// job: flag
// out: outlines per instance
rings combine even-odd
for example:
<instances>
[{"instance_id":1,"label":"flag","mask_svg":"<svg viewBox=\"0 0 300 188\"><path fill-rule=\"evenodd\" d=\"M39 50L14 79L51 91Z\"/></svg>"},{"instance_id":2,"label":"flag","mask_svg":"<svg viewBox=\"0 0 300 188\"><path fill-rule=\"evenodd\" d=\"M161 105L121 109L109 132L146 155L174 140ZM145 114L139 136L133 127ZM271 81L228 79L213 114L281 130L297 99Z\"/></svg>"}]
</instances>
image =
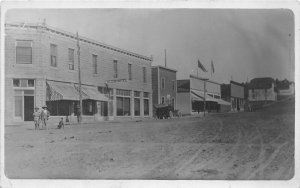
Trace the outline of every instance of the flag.
<instances>
[{"instance_id":1,"label":"flag","mask_svg":"<svg viewBox=\"0 0 300 188\"><path fill-rule=\"evenodd\" d=\"M202 71L207 72L206 68L202 65L202 64L198 59L198 66Z\"/></svg>"},{"instance_id":2,"label":"flag","mask_svg":"<svg viewBox=\"0 0 300 188\"><path fill-rule=\"evenodd\" d=\"M213 74L214 72L214 68L213 61L211 61L211 68Z\"/></svg>"}]
</instances>

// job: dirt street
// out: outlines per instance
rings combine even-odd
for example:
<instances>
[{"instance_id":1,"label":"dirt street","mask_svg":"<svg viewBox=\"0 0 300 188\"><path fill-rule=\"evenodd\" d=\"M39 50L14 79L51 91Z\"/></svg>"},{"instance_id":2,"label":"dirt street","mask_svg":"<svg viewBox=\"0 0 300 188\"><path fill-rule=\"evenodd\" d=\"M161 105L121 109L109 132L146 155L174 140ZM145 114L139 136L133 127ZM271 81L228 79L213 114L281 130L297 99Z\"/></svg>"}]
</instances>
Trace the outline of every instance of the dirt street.
<instances>
[{"instance_id":1,"label":"dirt street","mask_svg":"<svg viewBox=\"0 0 300 188\"><path fill-rule=\"evenodd\" d=\"M132 179L236 179L240 180L275 179L286 180L292 178L294 174L294 119L295 115L294 108L294 99L284 102L280 102L255 112L247 112L212 115L205 118L201 117L176 118L167 120L149 120L141 122L104 122L99 124L81 125L67 125L64 130L57 130L53 124L48 130L34 130L34 126L5 126L5 173L10 178L45 178Z\"/></svg>"}]
</instances>

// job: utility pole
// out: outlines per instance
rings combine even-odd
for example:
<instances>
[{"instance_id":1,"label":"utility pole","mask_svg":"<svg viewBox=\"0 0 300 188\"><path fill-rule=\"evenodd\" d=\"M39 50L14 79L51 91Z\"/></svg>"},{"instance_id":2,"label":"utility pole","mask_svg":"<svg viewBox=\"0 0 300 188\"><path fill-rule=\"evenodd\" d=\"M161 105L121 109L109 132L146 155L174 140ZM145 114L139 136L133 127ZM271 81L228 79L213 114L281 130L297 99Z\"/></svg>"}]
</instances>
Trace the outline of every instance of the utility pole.
<instances>
[{"instance_id":1,"label":"utility pole","mask_svg":"<svg viewBox=\"0 0 300 188\"><path fill-rule=\"evenodd\" d=\"M79 106L80 105L78 110L79 116L79 121L81 124L82 116L82 97L81 82L81 73L80 58L80 53L79 38L78 31L77 34L77 47L78 63L78 70L79 86L79 104L80 102Z\"/></svg>"},{"instance_id":2,"label":"utility pole","mask_svg":"<svg viewBox=\"0 0 300 188\"><path fill-rule=\"evenodd\" d=\"M205 118L206 104L206 80L204 80L204 116Z\"/></svg>"},{"instance_id":3,"label":"utility pole","mask_svg":"<svg viewBox=\"0 0 300 188\"><path fill-rule=\"evenodd\" d=\"M205 117L206 103L206 81L210 79L205 78L204 79L200 79L204 81L204 117Z\"/></svg>"}]
</instances>

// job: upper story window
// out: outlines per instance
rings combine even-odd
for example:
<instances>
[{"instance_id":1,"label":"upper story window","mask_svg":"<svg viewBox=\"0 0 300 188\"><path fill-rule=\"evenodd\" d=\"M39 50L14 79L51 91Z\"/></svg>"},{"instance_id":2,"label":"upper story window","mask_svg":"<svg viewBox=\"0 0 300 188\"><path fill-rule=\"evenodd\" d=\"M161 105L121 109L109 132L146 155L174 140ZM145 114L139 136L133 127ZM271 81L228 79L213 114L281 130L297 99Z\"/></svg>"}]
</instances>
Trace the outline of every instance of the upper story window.
<instances>
[{"instance_id":1,"label":"upper story window","mask_svg":"<svg viewBox=\"0 0 300 188\"><path fill-rule=\"evenodd\" d=\"M57 45L53 44L50 44L50 59L51 63L50 65L54 67L57 67Z\"/></svg>"},{"instance_id":2,"label":"upper story window","mask_svg":"<svg viewBox=\"0 0 300 188\"><path fill-rule=\"evenodd\" d=\"M161 88L164 89L165 87L165 78L162 78L161 81Z\"/></svg>"},{"instance_id":3,"label":"upper story window","mask_svg":"<svg viewBox=\"0 0 300 188\"><path fill-rule=\"evenodd\" d=\"M32 41L26 40L17 40L16 43L16 64L32 64Z\"/></svg>"},{"instance_id":4,"label":"upper story window","mask_svg":"<svg viewBox=\"0 0 300 188\"><path fill-rule=\"evenodd\" d=\"M129 63L128 66L128 79L131 80L132 80L132 64Z\"/></svg>"},{"instance_id":5,"label":"upper story window","mask_svg":"<svg viewBox=\"0 0 300 188\"><path fill-rule=\"evenodd\" d=\"M74 70L74 49L69 48L68 51L68 56L69 70Z\"/></svg>"},{"instance_id":6,"label":"upper story window","mask_svg":"<svg viewBox=\"0 0 300 188\"><path fill-rule=\"evenodd\" d=\"M93 67L93 73L95 74L99 73L97 71L97 55L92 54L94 55L92 55Z\"/></svg>"},{"instance_id":7,"label":"upper story window","mask_svg":"<svg viewBox=\"0 0 300 188\"><path fill-rule=\"evenodd\" d=\"M143 82L146 83L147 82L147 78L146 80L147 77L146 72L146 67L143 67Z\"/></svg>"},{"instance_id":8,"label":"upper story window","mask_svg":"<svg viewBox=\"0 0 300 188\"><path fill-rule=\"evenodd\" d=\"M114 78L118 78L118 61L116 60L113 61L114 67Z\"/></svg>"}]
</instances>

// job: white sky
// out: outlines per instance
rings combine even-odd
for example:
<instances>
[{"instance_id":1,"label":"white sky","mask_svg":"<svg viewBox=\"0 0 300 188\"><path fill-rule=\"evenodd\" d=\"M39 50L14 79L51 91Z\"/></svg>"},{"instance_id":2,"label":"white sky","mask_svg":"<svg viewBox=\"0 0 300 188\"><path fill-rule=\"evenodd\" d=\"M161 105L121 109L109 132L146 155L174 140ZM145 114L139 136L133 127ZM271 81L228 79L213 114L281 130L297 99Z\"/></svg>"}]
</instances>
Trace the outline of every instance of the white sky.
<instances>
[{"instance_id":1,"label":"white sky","mask_svg":"<svg viewBox=\"0 0 300 188\"><path fill-rule=\"evenodd\" d=\"M255 77L264 77L269 76L274 78L294 80L294 17L292 12L284 9L264 10L239 10L187 9L80 9L75 10L69 9L32 9L28 10L21 9L17 10L9 10L6 15L6 22L28 22L32 23L41 22L45 19L47 24L74 33L78 31L80 35L105 43L147 56L153 55L153 65L164 65L164 49L167 48L167 66L178 70L177 79L188 78L189 74L197 74L197 59L201 61L209 72L205 74L198 68L199 76L210 78L210 63L213 59L215 70L212 79L222 83L228 83L231 77L238 82L245 82L248 76L250 80ZM289 61L289 50L291 57Z\"/></svg>"}]
</instances>

